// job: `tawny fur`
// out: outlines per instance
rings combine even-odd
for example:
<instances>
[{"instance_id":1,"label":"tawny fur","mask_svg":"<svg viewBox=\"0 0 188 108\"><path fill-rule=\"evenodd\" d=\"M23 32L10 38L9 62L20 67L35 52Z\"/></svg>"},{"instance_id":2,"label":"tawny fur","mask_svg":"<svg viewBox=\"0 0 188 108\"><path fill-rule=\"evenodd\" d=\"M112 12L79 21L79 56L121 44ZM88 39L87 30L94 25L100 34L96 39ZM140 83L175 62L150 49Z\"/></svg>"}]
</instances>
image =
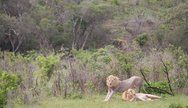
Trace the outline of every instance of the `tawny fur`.
<instances>
[{"instance_id":1,"label":"tawny fur","mask_svg":"<svg viewBox=\"0 0 188 108\"><path fill-rule=\"evenodd\" d=\"M106 80L106 84L108 87L108 92L104 101L108 101L112 96L114 93L119 92L123 92L129 89L130 88L136 88L136 89L140 88L143 84L143 79L141 77L137 76L133 76L130 78L122 81L116 76L111 75L107 77Z\"/></svg>"},{"instance_id":2,"label":"tawny fur","mask_svg":"<svg viewBox=\"0 0 188 108\"><path fill-rule=\"evenodd\" d=\"M125 91L124 91L122 95L122 99L126 101L133 101L135 96L134 94L136 94L135 90L129 89Z\"/></svg>"},{"instance_id":3,"label":"tawny fur","mask_svg":"<svg viewBox=\"0 0 188 108\"><path fill-rule=\"evenodd\" d=\"M150 94L138 93L136 93L134 89L129 89L125 91L124 91L122 95L122 99L126 101L132 101L130 102L135 101L144 101L158 99L162 97Z\"/></svg>"}]
</instances>

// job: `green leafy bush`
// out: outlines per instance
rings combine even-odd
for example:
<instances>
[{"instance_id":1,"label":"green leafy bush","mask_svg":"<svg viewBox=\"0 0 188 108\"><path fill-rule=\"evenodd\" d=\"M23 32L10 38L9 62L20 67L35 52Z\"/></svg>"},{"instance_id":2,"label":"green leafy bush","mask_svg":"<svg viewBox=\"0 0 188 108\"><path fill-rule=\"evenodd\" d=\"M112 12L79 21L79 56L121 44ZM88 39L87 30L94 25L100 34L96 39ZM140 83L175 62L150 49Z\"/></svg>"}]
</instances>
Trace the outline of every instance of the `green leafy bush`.
<instances>
[{"instance_id":1,"label":"green leafy bush","mask_svg":"<svg viewBox=\"0 0 188 108\"><path fill-rule=\"evenodd\" d=\"M169 87L167 82L161 81L160 82L149 82L149 83L151 87L158 88L158 89L154 89L149 87L146 83L144 85L145 90L147 93L151 93L152 94L154 93L154 94L161 94L161 93L164 93L163 91L160 91L160 90L165 90L165 91L168 91L169 90ZM159 89L161 89L159 90Z\"/></svg>"},{"instance_id":2,"label":"green leafy bush","mask_svg":"<svg viewBox=\"0 0 188 108\"><path fill-rule=\"evenodd\" d=\"M188 82L187 78L188 80L188 75L181 74L181 75L175 80L173 85L177 88L181 88L188 87Z\"/></svg>"},{"instance_id":3,"label":"green leafy bush","mask_svg":"<svg viewBox=\"0 0 188 108\"><path fill-rule=\"evenodd\" d=\"M53 74L53 70L56 64L57 65L60 61L58 60L60 60L58 56L52 55L50 55L46 57L42 55L40 56L38 56L37 59L40 69L40 74L43 79L45 79L49 80L50 79L52 74Z\"/></svg>"},{"instance_id":4,"label":"green leafy bush","mask_svg":"<svg viewBox=\"0 0 188 108\"><path fill-rule=\"evenodd\" d=\"M0 71L0 108L1 108L6 105L7 99L7 95L6 95L9 90L13 90L17 88L20 83L20 81L21 81L19 77L13 74L8 73L6 72Z\"/></svg>"},{"instance_id":5,"label":"green leafy bush","mask_svg":"<svg viewBox=\"0 0 188 108\"><path fill-rule=\"evenodd\" d=\"M139 35L138 36L136 39L137 43L141 46L145 45L147 41L148 40L147 35L146 33L143 33Z\"/></svg>"},{"instance_id":6,"label":"green leafy bush","mask_svg":"<svg viewBox=\"0 0 188 108\"><path fill-rule=\"evenodd\" d=\"M125 74L126 73L129 78L131 75L131 69L132 71L134 61L132 56L134 55L130 54L125 54L121 52L116 52L117 54L118 64L120 65L120 69L122 72L122 74Z\"/></svg>"},{"instance_id":7,"label":"green leafy bush","mask_svg":"<svg viewBox=\"0 0 188 108\"><path fill-rule=\"evenodd\" d=\"M174 55L174 60L176 61L176 65L173 67L176 67L178 71L178 73L174 79L174 81L173 85L175 88L179 88L188 87L188 79L187 81L188 75L187 73L188 69L188 54L187 56L186 52L183 51L181 47L176 47L173 45L169 45L169 47L165 49L167 51L171 53L172 53L173 57Z\"/></svg>"},{"instance_id":8,"label":"green leafy bush","mask_svg":"<svg viewBox=\"0 0 188 108\"><path fill-rule=\"evenodd\" d=\"M119 2L119 0L112 0L112 2L111 0L112 4L117 5L121 4Z\"/></svg>"}]
</instances>

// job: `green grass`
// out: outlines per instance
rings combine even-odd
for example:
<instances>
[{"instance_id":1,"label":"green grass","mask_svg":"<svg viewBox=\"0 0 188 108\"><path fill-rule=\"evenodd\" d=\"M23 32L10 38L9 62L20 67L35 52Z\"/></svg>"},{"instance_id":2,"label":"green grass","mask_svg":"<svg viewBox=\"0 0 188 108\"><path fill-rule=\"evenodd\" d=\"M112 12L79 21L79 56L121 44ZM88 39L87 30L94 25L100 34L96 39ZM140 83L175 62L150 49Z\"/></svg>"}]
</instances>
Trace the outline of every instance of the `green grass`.
<instances>
[{"instance_id":1,"label":"green grass","mask_svg":"<svg viewBox=\"0 0 188 108\"><path fill-rule=\"evenodd\" d=\"M188 96L180 96L170 97L172 96L165 97L159 100L142 102L141 101L137 102L125 102L121 100L121 96L119 95L114 97L108 102L103 102L103 100L105 96L103 95L98 96L86 97L85 97L82 99L71 99L55 98L55 97L44 100L35 105L26 106L17 104L16 103L15 108L169 108L169 105L172 104L179 104L184 107L182 108L187 108L188 106Z\"/></svg>"}]
</instances>

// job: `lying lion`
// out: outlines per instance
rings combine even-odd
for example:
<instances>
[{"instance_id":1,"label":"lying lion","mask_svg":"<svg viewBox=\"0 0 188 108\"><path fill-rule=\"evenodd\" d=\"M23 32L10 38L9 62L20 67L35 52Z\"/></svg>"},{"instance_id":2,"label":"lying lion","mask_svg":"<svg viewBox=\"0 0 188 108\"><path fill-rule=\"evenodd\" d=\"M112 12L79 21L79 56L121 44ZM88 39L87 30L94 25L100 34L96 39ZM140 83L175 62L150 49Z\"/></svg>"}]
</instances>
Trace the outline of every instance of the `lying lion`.
<instances>
[{"instance_id":1,"label":"lying lion","mask_svg":"<svg viewBox=\"0 0 188 108\"><path fill-rule=\"evenodd\" d=\"M141 77L137 76L132 76L131 78L121 81L118 77L111 75L109 76L108 76L106 80L106 84L108 87L108 92L104 101L108 101L112 96L115 92L123 92L129 89L130 88L140 88L143 84L143 79Z\"/></svg>"},{"instance_id":2,"label":"lying lion","mask_svg":"<svg viewBox=\"0 0 188 108\"><path fill-rule=\"evenodd\" d=\"M122 95L122 99L126 101L131 101L129 102L136 101L144 101L158 99L162 97L160 97L155 95L140 93L136 93L134 89L127 89L129 90L124 91Z\"/></svg>"}]
</instances>

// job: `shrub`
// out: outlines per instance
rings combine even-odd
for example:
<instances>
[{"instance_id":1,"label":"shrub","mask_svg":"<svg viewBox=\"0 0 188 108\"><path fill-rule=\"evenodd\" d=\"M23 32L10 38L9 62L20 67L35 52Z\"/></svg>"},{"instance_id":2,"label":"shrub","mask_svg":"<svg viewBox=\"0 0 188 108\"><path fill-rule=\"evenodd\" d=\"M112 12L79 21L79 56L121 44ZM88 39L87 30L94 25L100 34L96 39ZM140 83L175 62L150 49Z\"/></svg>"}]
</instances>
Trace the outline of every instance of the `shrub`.
<instances>
[{"instance_id":1,"label":"shrub","mask_svg":"<svg viewBox=\"0 0 188 108\"><path fill-rule=\"evenodd\" d=\"M21 81L19 77L13 74L12 74L5 72L0 71L0 108L4 107L6 105L7 101L7 95L6 95L9 90L13 90L17 88L20 82Z\"/></svg>"},{"instance_id":2,"label":"shrub","mask_svg":"<svg viewBox=\"0 0 188 108\"><path fill-rule=\"evenodd\" d=\"M46 79L49 80L50 80L51 76L53 72L54 66L60 62L58 57L54 55L50 55L46 57L44 56L38 56L37 59L40 69L40 74L42 78L46 80Z\"/></svg>"},{"instance_id":3,"label":"shrub","mask_svg":"<svg viewBox=\"0 0 188 108\"><path fill-rule=\"evenodd\" d=\"M167 82L161 81L160 82L149 82L149 83L151 87L159 88L158 89L154 89L149 87L146 83L144 85L145 90L147 93L151 93L152 94L154 93L154 94L158 94L158 93L160 94L165 92L160 91L160 90L165 90L168 91L169 87ZM160 90L159 89L160 89Z\"/></svg>"},{"instance_id":4,"label":"shrub","mask_svg":"<svg viewBox=\"0 0 188 108\"><path fill-rule=\"evenodd\" d=\"M147 35L146 33L143 33L139 35L138 36L136 39L137 43L141 46L145 45L147 41L148 40Z\"/></svg>"},{"instance_id":5,"label":"shrub","mask_svg":"<svg viewBox=\"0 0 188 108\"><path fill-rule=\"evenodd\" d=\"M112 4L117 5L119 5L119 0L112 0L112 2L111 0Z\"/></svg>"},{"instance_id":6,"label":"shrub","mask_svg":"<svg viewBox=\"0 0 188 108\"><path fill-rule=\"evenodd\" d=\"M187 78L188 80L188 75L182 74L180 75L179 76L176 80L175 80L173 85L177 88L181 88L188 87L188 82Z\"/></svg>"},{"instance_id":7,"label":"shrub","mask_svg":"<svg viewBox=\"0 0 188 108\"><path fill-rule=\"evenodd\" d=\"M166 51L171 53L174 57L174 59L176 63L174 66L176 70L179 70L175 72L178 74L174 77L173 87L174 85L177 89L178 88L188 87L188 82L187 80L188 76L187 71L188 73L188 54L187 56L186 52L183 51L181 47L176 47L172 45L169 45L169 47L165 49Z\"/></svg>"}]
</instances>

